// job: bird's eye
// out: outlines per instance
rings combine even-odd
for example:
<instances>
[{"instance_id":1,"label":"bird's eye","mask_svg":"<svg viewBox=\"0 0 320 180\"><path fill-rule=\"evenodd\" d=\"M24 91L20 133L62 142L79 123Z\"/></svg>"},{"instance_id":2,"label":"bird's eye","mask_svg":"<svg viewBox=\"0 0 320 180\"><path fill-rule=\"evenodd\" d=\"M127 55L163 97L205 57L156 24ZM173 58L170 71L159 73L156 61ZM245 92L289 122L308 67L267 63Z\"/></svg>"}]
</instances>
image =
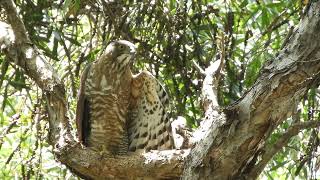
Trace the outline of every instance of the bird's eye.
<instances>
[{"instance_id":1,"label":"bird's eye","mask_svg":"<svg viewBox=\"0 0 320 180\"><path fill-rule=\"evenodd\" d=\"M119 47L120 50L123 50L124 48L123 44L122 46L121 44Z\"/></svg>"}]
</instances>

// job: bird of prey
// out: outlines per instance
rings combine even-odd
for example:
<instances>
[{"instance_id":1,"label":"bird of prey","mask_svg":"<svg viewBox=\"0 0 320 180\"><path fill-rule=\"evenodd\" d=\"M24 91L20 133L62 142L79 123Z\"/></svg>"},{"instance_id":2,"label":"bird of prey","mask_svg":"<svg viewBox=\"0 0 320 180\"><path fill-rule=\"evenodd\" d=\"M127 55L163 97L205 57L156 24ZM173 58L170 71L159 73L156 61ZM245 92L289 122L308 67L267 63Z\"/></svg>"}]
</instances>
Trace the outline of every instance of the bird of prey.
<instances>
[{"instance_id":1,"label":"bird of prey","mask_svg":"<svg viewBox=\"0 0 320 180\"><path fill-rule=\"evenodd\" d=\"M160 83L152 74L147 71L143 71L134 76L130 70L136 50L135 45L130 42L123 40L118 40L110 43L106 48L100 58L87 66L82 74L77 104L76 119L79 140L84 145L97 151L109 154L120 155L126 154L129 151L136 151L140 150L144 151L170 149L174 146L171 134L171 127L168 115L168 95Z\"/></svg>"}]
</instances>

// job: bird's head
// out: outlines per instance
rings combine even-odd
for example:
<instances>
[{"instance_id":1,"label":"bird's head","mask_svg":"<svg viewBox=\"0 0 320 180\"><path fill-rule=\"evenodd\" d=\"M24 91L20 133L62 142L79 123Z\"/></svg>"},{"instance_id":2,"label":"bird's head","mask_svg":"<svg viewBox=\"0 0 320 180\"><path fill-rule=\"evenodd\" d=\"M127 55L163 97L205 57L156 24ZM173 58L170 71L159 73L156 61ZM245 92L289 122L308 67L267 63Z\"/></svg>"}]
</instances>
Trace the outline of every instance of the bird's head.
<instances>
[{"instance_id":1,"label":"bird's head","mask_svg":"<svg viewBox=\"0 0 320 180\"><path fill-rule=\"evenodd\" d=\"M110 43L107 47L105 53L107 56L111 57L112 61L118 65L118 68L121 68L127 66L133 58L136 52L136 46L132 43L128 41L124 40L118 40Z\"/></svg>"}]
</instances>

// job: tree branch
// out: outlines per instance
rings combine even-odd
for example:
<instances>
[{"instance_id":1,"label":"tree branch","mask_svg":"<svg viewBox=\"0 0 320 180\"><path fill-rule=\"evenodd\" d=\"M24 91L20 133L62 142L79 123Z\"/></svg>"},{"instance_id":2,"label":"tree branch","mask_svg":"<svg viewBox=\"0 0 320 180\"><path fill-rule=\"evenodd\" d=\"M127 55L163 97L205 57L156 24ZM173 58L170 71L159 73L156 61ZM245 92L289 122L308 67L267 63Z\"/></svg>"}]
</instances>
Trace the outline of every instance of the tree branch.
<instances>
[{"instance_id":1,"label":"tree branch","mask_svg":"<svg viewBox=\"0 0 320 180\"><path fill-rule=\"evenodd\" d=\"M128 156L114 157L102 157L97 153L80 146L70 132L69 120L67 116L67 106L64 87L57 74L43 56L30 42L23 24L15 8L12 0L1 0L0 5L4 7L15 36L14 43L6 35L12 33L9 26L1 27L4 23L0 23L0 28L5 29L8 33L0 33L0 47L6 47L3 51L11 63L17 64L23 68L28 76L32 78L44 92L47 98L47 104L49 116L50 132L50 144L54 146L55 155L59 160L78 173L93 178L118 177L122 174L133 177L174 178L180 176L183 168L185 179L239 179L244 172L248 172L251 163L259 152L265 141L276 127L289 116L292 108L297 100L314 84L318 84L320 79L320 63L314 60L320 58L320 20L318 13L320 2L312 3L307 15L303 18L286 45L276 58L262 68L260 75L255 84L239 101L225 110L226 115L220 110L217 101L215 81L213 76L217 70L209 68L204 83L203 93L204 97L205 116L204 121L199 129L201 140L192 150L185 164L184 160L188 153L183 151L153 152L141 155L134 153Z\"/></svg>"},{"instance_id":2,"label":"tree branch","mask_svg":"<svg viewBox=\"0 0 320 180\"><path fill-rule=\"evenodd\" d=\"M220 110L218 102L218 85L219 77L217 76L222 68L224 59L223 58L220 60L218 60L210 64L210 65L205 71L205 78L203 83L202 94L203 108L205 111L205 118L201 122L200 127L193 133L191 143L197 143L197 145L192 149L191 153L186 162L183 173L183 177L186 179L199 179L201 172L196 170L201 164L207 154L206 154L211 147L213 143L212 139L214 134L214 136L218 135L214 133L208 133L213 129L225 123L225 119L223 114Z\"/></svg>"},{"instance_id":3,"label":"tree branch","mask_svg":"<svg viewBox=\"0 0 320 180\"><path fill-rule=\"evenodd\" d=\"M17 12L12 0L2 0L0 4L5 10L8 15L8 20L12 28L4 23L1 23L2 29L6 29L6 33L0 34L0 39L5 40L1 42L0 46L4 46L7 48L2 50L11 62L16 64L20 66L26 73L30 77L34 80L41 89L45 92L47 100L48 105L48 109L50 117L50 136L49 138L53 145L55 144L61 136L58 136L62 130L64 135L70 131L66 111L67 113L64 85L60 80L57 74L52 67L47 61L43 55L33 46L29 39L24 25ZM14 34L14 41L7 39L9 34Z\"/></svg>"},{"instance_id":4,"label":"tree branch","mask_svg":"<svg viewBox=\"0 0 320 180\"><path fill-rule=\"evenodd\" d=\"M126 156L103 157L96 152L82 147L79 145L71 147L70 146L56 149L56 154L60 161L68 166L72 170L76 170L77 174L83 177L91 179L126 179L131 176L134 179L144 178L155 179L176 179L181 176L185 158L189 155L189 150L177 150L157 151L153 151L146 153L131 153Z\"/></svg>"},{"instance_id":5,"label":"tree branch","mask_svg":"<svg viewBox=\"0 0 320 180\"><path fill-rule=\"evenodd\" d=\"M278 152L288 143L291 138L291 137L295 136L302 130L310 128L315 128L320 126L320 121L308 121L306 122L302 122L296 123L289 127L285 133L279 138L275 144L268 146L264 147L261 151L264 152L259 163L255 165L250 173L247 177L250 177L250 179L256 179L260 174L263 170L264 168L267 164L277 152Z\"/></svg>"},{"instance_id":6,"label":"tree branch","mask_svg":"<svg viewBox=\"0 0 320 180\"><path fill-rule=\"evenodd\" d=\"M21 19L18 14L15 6L12 0L2 0L0 3L4 8L7 14L9 24L11 25L14 30L15 31L13 31L16 38L16 43L20 44L21 43L25 43L30 41L27 34L25 33L27 32L25 27Z\"/></svg>"},{"instance_id":7,"label":"tree branch","mask_svg":"<svg viewBox=\"0 0 320 180\"><path fill-rule=\"evenodd\" d=\"M262 69L258 79L251 89L248 90L244 96L231 106L225 109L226 116L220 113L219 115L211 114L216 119L210 124L205 124L209 127L206 137L192 149L186 163L187 166L184 172L185 179L199 178L208 179L236 179L243 178L243 174L251 169L253 164L260 149L273 130L284 120L291 115L291 110L295 107L295 103L303 96L312 85L319 83L320 75L320 63L312 61L320 57L319 48L320 50L320 19L317 14L320 7L319 1L312 4L307 13L293 33L287 44L274 60L266 64ZM202 148L204 156L199 156L196 152Z\"/></svg>"},{"instance_id":8,"label":"tree branch","mask_svg":"<svg viewBox=\"0 0 320 180\"><path fill-rule=\"evenodd\" d=\"M181 175L185 157L189 154L189 150L183 150L155 151L143 154L133 153L127 156L107 157L101 157L98 152L82 147L71 134L71 128L69 120L67 116L67 105L65 95L64 85L59 78L57 74L41 52L37 51L37 48L29 42L28 34L26 34L24 25L16 11L12 0L2 0L0 3L8 13L10 26L4 22L0 22L0 30L4 30L0 32L0 46L2 50L11 63L15 63L25 70L26 74L33 79L46 95L50 129L49 138L49 142L54 148L54 152L57 159L63 163L77 174L83 177L99 179L108 177L112 178L123 176L128 177L175 178Z\"/></svg>"}]
</instances>

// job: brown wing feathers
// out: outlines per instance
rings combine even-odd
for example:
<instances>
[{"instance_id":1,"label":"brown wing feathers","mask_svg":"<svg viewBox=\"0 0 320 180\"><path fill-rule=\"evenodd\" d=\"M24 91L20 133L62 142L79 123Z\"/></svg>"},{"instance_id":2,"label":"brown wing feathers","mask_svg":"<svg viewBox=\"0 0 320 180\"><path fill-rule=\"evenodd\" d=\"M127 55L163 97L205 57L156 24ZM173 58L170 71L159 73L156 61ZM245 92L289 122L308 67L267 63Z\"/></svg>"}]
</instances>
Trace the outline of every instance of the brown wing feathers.
<instances>
[{"instance_id":1,"label":"brown wing feathers","mask_svg":"<svg viewBox=\"0 0 320 180\"><path fill-rule=\"evenodd\" d=\"M84 144L84 145L88 145L86 141L88 136L89 136L90 130L90 109L89 102L86 95L85 94L85 84L89 70L91 66L91 64L89 64L84 70L82 75L81 78L80 85L80 89L78 95L77 107L76 114L76 123L77 127L78 135L80 142Z\"/></svg>"},{"instance_id":2,"label":"brown wing feathers","mask_svg":"<svg viewBox=\"0 0 320 180\"><path fill-rule=\"evenodd\" d=\"M129 139L130 143L129 150L144 149L147 151L153 149L157 149L159 150L172 148L171 131L170 123L167 115L168 107L168 99L167 95L165 91L159 82L148 72L144 71L137 76L134 81L141 81L136 84L140 84L139 90L140 92L136 101L136 106L134 106L129 114L131 117L129 124Z\"/></svg>"},{"instance_id":3,"label":"brown wing feathers","mask_svg":"<svg viewBox=\"0 0 320 180\"><path fill-rule=\"evenodd\" d=\"M87 146L95 146L102 150L107 147L109 152L114 147L118 147L122 151L127 152L128 146L121 146L121 143L125 144L129 140L129 150L134 151L140 149L148 151L152 149L158 150L171 149L173 146L171 131L171 126L168 115L168 97L163 87L151 73L144 71L134 77L131 73L128 64L130 62L129 55L135 52L135 48L132 43L125 41L117 41L109 44L106 50L106 58L99 59L99 66L89 65L82 74L77 106L76 119L78 134L80 142ZM115 98L124 104L118 107L118 101L107 101L106 97L111 97ZM101 66L105 67L100 74L96 72ZM129 72L127 77L122 71L123 67L127 68L125 72ZM119 142L110 142L117 138L122 140ZM123 109L125 114L118 113ZM124 129L122 124L125 121L126 125ZM107 108L110 106L118 109ZM90 71L90 78L87 77ZM108 58L113 58L111 62ZM94 108L99 106L101 109ZM112 66L115 64L119 66ZM102 116L97 115L102 114Z\"/></svg>"}]
</instances>

